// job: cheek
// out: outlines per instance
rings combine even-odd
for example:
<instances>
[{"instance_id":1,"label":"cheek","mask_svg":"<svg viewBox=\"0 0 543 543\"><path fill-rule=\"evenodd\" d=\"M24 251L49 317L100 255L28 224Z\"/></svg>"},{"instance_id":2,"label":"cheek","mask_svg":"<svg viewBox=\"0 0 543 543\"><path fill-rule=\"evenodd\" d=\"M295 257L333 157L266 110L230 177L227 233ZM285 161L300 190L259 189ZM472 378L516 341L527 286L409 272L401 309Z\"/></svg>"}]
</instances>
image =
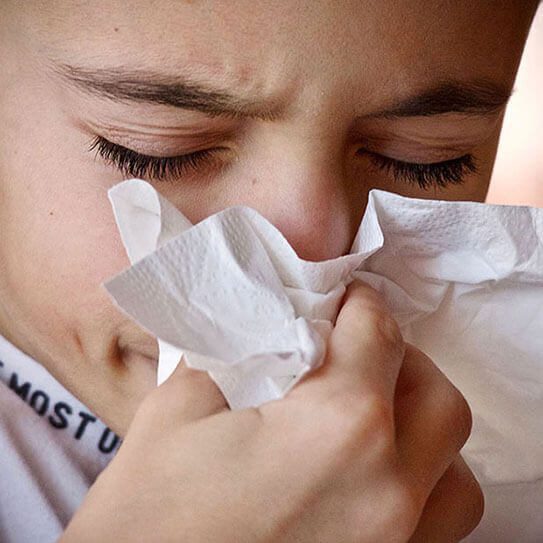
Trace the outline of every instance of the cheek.
<instances>
[{"instance_id":1,"label":"cheek","mask_svg":"<svg viewBox=\"0 0 543 543\"><path fill-rule=\"evenodd\" d=\"M57 174L54 183L43 183L41 179L27 179L25 194L21 197L10 201L8 213L2 213L1 226L2 232L1 257L4 263L3 280L17 303L27 307L29 312L42 319L54 318L73 324L82 315L93 311L93 306L104 305L105 293L99 285L102 281L129 265L112 219L108 201L103 202L105 194L79 194L59 190L59 178Z\"/></svg>"},{"instance_id":2,"label":"cheek","mask_svg":"<svg viewBox=\"0 0 543 543\"><path fill-rule=\"evenodd\" d=\"M31 326L43 329L73 327L85 315L90 316L110 302L100 283L130 265L120 241L107 195L107 189L117 181L104 173L95 165L91 154L86 151L87 139L62 120L62 116L50 105L55 103L47 96L48 109L43 108L32 99L17 108L21 115L11 125L8 138L1 141L0 172L1 193L0 210L0 258L2 262L1 286L6 290L13 306L12 313L33 321ZM18 100L25 102L24 94Z\"/></svg>"}]
</instances>

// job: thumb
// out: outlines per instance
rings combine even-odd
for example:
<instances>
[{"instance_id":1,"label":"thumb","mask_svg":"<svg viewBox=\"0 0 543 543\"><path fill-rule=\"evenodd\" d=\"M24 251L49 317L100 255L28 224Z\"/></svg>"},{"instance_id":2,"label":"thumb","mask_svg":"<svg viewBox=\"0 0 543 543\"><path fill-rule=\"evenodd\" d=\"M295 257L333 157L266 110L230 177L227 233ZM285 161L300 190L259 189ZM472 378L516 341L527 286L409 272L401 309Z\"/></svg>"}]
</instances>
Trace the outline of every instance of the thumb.
<instances>
[{"instance_id":1,"label":"thumb","mask_svg":"<svg viewBox=\"0 0 543 543\"><path fill-rule=\"evenodd\" d=\"M228 409L225 398L217 386L206 372L187 367L184 355L175 369L167 379L150 394L155 397L151 400L158 403L163 416L178 423L182 424L195 421Z\"/></svg>"}]
</instances>

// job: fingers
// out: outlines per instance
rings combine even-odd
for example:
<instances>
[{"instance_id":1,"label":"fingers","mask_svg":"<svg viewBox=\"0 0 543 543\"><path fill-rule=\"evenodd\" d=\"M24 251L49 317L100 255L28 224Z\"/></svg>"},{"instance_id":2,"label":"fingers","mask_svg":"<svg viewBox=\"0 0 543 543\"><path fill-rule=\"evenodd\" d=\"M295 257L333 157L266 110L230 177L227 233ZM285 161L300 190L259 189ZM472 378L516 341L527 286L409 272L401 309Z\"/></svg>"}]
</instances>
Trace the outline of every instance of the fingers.
<instances>
[{"instance_id":1,"label":"fingers","mask_svg":"<svg viewBox=\"0 0 543 543\"><path fill-rule=\"evenodd\" d=\"M206 372L195 370L187 367L183 359L167 380L149 394L140 407L138 414L141 418L147 416L152 420L154 425L167 426L171 424L182 425L224 411L228 409L226 401L219 389Z\"/></svg>"},{"instance_id":2,"label":"fingers","mask_svg":"<svg viewBox=\"0 0 543 543\"><path fill-rule=\"evenodd\" d=\"M409 541L413 543L424 543L428 542L443 543L457 542L472 532L479 523L482 517L484 509L484 497L477 481L462 457L458 455L434 488L427 501L422 515L415 532Z\"/></svg>"},{"instance_id":3,"label":"fingers","mask_svg":"<svg viewBox=\"0 0 543 543\"><path fill-rule=\"evenodd\" d=\"M382 298L374 289L359 281L355 281L348 287L335 327L330 336L325 363L304 382L298 386L322 386L331 395L351 396L353 392L358 401L365 397L379 397L392 404L396 382L404 354L404 343L398 326L388 311Z\"/></svg>"},{"instance_id":4,"label":"fingers","mask_svg":"<svg viewBox=\"0 0 543 543\"><path fill-rule=\"evenodd\" d=\"M428 356L412 346L408 345L398 380L395 404L395 416L398 451L411 473L428 488L433 488L462 447L469 436L471 429L471 414L468 404L460 393L437 367Z\"/></svg>"},{"instance_id":5,"label":"fingers","mask_svg":"<svg viewBox=\"0 0 543 543\"><path fill-rule=\"evenodd\" d=\"M321 387L320 396L355 398L357 402L364 398L378 398L384 404L390 404L392 410L396 382L404 354L404 343L398 326L388 311L382 298L374 289L359 281L354 281L347 290L342 308L329 341L326 363L296 389L303 388L313 381L312 386ZM163 413L168 413L180 422L187 422L211 415L227 408L224 398L212 380L203 372L191 370L181 362L172 375L146 398L146 403L158 404Z\"/></svg>"}]
</instances>

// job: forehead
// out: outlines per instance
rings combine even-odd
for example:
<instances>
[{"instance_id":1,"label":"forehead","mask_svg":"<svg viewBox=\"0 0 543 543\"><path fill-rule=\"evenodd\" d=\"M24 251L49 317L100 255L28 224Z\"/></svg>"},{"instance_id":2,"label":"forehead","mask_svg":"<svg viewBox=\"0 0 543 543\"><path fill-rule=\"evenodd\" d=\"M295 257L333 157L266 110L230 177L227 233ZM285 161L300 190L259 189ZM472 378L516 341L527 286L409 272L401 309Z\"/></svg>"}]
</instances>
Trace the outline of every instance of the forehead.
<instances>
[{"instance_id":1,"label":"forehead","mask_svg":"<svg viewBox=\"0 0 543 543\"><path fill-rule=\"evenodd\" d=\"M123 65L135 69L159 69L170 74L190 72L194 76L218 81L260 94L279 94L318 82L319 92L328 87L332 93L335 88L349 89L356 94L362 93L369 100L386 92L401 92L426 86L439 79L474 77L505 82L513 77L516 60L522 41L517 34L524 32L529 14L515 2L408 0L341 0L278 0L271 2L257 2L253 0L203 1L156 0L127 3L121 0L99 0L92 2L69 0L49 0L25 3L18 16L25 26L32 29L32 37L44 53L62 62L106 67Z\"/></svg>"}]
</instances>

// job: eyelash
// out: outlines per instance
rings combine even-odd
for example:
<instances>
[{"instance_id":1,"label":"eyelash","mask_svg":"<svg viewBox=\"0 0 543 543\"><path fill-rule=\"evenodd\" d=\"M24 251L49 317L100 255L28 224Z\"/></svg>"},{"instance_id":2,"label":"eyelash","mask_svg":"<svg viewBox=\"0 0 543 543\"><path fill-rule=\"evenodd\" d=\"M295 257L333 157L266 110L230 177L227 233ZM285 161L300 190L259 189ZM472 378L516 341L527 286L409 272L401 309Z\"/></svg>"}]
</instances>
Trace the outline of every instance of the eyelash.
<instances>
[{"instance_id":1,"label":"eyelash","mask_svg":"<svg viewBox=\"0 0 543 543\"><path fill-rule=\"evenodd\" d=\"M178 178L197 171L208 162L216 157L216 153L222 150L221 148L209 149L172 157L156 157L138 153L120 145L113 143L100 136L96 136L88 149L95 152L107 163L112 165L127 176L142 178L147 178L159 181ZM395 182L402 181L426 190L433 186L445 189L448 185L459 185L463 183L466 175L476 173L477 167L473 155L467 154L458 158L441 162L425 164L404 162L399 160L366 151L372 163L378 168L394 176Z\"/></svg>"},{"instance_id":2,"label":"eyelash","mask_svg":"<svg viewBox=\"0 0 543 543\"><path fill-rule=\"evenodd\" d=\"M381 155L372 153L367 153L372 163L378 168L389 174L392 173L396 182L401 181L406 182L412 185L417 185L425 191L432 187L445 188L450 185L460 185L464 183L466 175L476 173L478 169L473 155L467 154L455 159L434 163L413 163L405 162Z\"/></svg>"},{"instance_id":3,"label":"eyelash","mask_svg":"<svg viewBox=\"0 0 543 543\"><path fill-rule=\"evenodd\" d=\"M161 157L151 156L139 153L120 145L111 142L102 137L98 136L90 144L89 151L95 151L106 163L114 166L126 176L141 178L147 178L159 181L178 178L189 173L197 171L207 162L216 157L216 153L222 148L208 149L171 157Z\"/></svg>"}]
</instances>

